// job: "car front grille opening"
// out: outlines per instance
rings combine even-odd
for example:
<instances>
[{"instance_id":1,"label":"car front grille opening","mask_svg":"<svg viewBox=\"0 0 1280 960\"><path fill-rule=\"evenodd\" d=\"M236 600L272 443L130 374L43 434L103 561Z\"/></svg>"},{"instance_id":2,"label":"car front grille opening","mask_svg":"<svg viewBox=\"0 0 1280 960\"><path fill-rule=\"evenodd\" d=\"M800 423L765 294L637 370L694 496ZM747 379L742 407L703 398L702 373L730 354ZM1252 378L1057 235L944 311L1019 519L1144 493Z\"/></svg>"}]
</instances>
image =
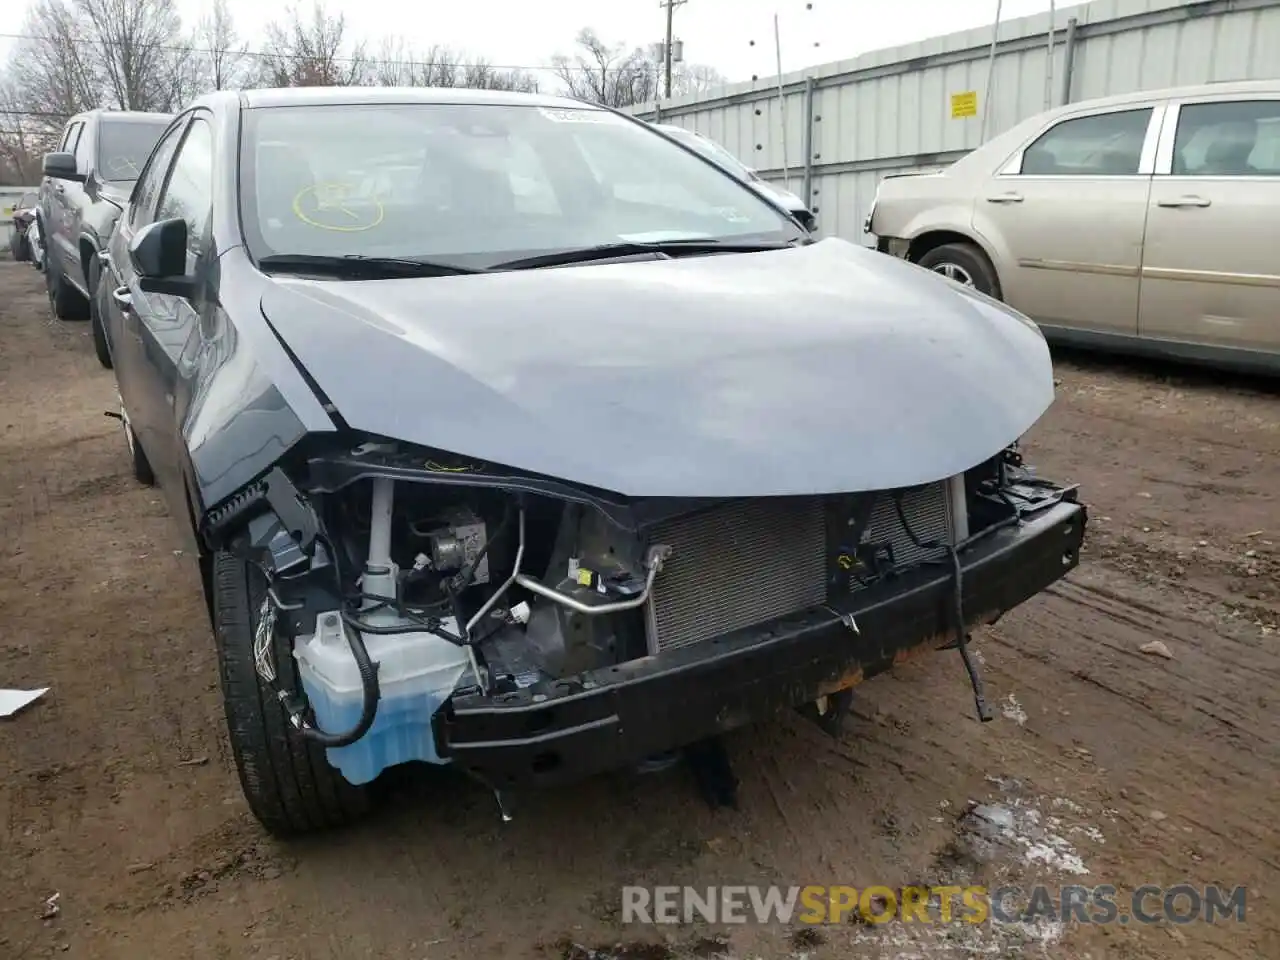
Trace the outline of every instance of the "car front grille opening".
<instances>
[{"instance_id":1,"label":"car front grille opening","mask_svg":"<svg viewBox=\"0 0 1280 960\"><path fill-rule=\"evenodd\" d=\"M743 629L823 604L828 598L827 515L825 499L820 497L779 497L742 500L656 525L649 540L670 546L672 552L656 582L645 609L649 650L654 653L685 647L736 630ZM894 506L893 493L878 493L861 542L873 545L879 555L890 557L894 569L908 568L946 556L946 546L930 548L929 543L952 543L953 518L946 481L899 492L904 515L923 547L917 545L903 527ZM850 588L856 590L868 584L866 573L850 572Z\"/></svg>"}]
</instances>

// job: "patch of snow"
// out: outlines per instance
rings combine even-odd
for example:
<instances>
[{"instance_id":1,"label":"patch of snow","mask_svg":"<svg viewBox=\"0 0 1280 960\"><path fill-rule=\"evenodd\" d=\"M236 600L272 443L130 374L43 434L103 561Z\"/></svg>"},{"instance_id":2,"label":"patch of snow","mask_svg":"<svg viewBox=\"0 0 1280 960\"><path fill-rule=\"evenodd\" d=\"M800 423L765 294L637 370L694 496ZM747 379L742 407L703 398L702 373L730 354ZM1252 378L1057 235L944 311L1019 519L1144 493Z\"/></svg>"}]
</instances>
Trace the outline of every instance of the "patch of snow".
<instances>
[{"instance_id":1,"label":"patch of snow","mask_svg":"<svg viewBox=\"0 0 1280 960\"><path fill-rule=\"evenodd\" d=\"M1020 726L1024 726L1028 718L1027 714L1017 699L1015 695L1011 693L1006 697L1002 703L1002 713L1005 718L1014 721Z\"/></svg>"}]
</instances>

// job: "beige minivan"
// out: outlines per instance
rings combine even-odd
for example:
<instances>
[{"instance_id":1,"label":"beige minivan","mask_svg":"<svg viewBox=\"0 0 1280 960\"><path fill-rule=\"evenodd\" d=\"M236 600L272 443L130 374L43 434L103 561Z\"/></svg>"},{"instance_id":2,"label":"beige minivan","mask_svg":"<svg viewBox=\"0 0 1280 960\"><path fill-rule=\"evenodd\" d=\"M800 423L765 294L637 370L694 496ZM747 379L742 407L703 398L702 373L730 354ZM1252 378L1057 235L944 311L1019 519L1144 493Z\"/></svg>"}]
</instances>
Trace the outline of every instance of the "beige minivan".
<instances>
[{"instance_id":1,"label":"beige minivan","mask_svg":"<svg viewBox=\"0 0 1280 960\"><path fill-rule=\"evenodd\" d=\"M1156 354L1259 371L1280 372L1280 80L1225 83L1152 91L1070 104L1028 119L938 173L889 176L882 180L865 225L882 252L902 257L1004 301L1036 321L1051 341Z\"/></svg>"}]
</instances>

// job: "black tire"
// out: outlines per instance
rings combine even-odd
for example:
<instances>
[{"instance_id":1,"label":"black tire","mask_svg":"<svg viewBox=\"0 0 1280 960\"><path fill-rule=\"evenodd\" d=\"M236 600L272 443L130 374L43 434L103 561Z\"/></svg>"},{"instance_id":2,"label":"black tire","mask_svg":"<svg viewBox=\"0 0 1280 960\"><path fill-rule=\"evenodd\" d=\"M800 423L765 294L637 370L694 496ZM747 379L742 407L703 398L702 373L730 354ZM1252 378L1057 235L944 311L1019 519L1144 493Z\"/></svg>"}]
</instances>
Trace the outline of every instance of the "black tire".
<instances>
[{"instance_id":1,"label":"black tire","mask_svg":"<svg viewBox=\"0 0 1280 960\"><path fill-rule=\"evenodd\" d=\"M95 353L101 365L107 369L112 369L112 360L107 340L100 307L103 292L102 288L103 282L100 266L95 257L89 268L89 288L92 294L89 304L89 317Z\"/></svg>"},{"instance_id":2,"label":"black tire","mask_svg":"<svg viewBox=\"0 0 1280 960\"><path fill-rule=\"evenodd\" d=\"M212 557L210 589L227 729L243 792L253 814L271 834L287 837L343 826L361 819L371 808L371 789L350 784L327 761L322 748L295 735L271 688L257 674L254 655L254 633L266 586L265 579L256 568L227 552L218 552ZM277 630L273 650L278 682L286 689L297 689L298 680L289 642Z\"/></svg>"},{"instance_id":3,"label":"black tire","mask_svg":"<svg viewBox=\"0 0 1280 960\"><path fill-rule=\"evenodd\" d=\"M134 476L139 483L145 486L154 486L156 482L153 470L128 420L124 418L122 413L121 419L126 441L132 460Z\"/></svg>"},{"instance_id":4,"label":"black tire","mask_svg":"<svg viewBox=\"0 0 1280 960\"><path fill-rule=\"evenodd\" d=\"M30 258L30 246L25 236L11 228L9 242L12 258L18 262L27 262Z\"/></svg>"},{"instance_id":5,"label":"black tire","mask_svg":"<svg viewBox=\"0 0 1280 960\"><path fill-rule=\"evenodd\" d=\"M919 266L946 275L950 272L958 272L971 279L973 287L983 294L999 299L1001 295L999 282L994 268L984 252L976 246L968 243L949 243L931 249L917 260ZM947 267L953 267L955 271L947 271Z\"/></svg>"},{"instance_id":6,"label":"black tire","mask_svg":"<svg viewBox=\"0 0 1280 960\"><path fill-rule=\"evenodd\" d=\"M82 320L88 317L88 304L80 295L65 279L55 259L48 259L45 272L47 289L53 314L59 320Z\"/></svg>"}]
</instances>

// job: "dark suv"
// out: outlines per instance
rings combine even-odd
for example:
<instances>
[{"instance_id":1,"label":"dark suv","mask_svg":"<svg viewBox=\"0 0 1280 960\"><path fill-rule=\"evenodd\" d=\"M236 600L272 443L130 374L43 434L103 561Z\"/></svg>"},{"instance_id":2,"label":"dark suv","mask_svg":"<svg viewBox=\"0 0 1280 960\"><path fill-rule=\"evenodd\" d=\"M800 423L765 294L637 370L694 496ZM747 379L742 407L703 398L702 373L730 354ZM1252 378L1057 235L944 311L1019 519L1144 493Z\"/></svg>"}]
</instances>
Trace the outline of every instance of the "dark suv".
<instances>
[{"instance_id":1,"label":"dark suv","mask_svg":"<svg viewBox=\"0 0 1280 960\"><path fill-rule=\"evenodd\" d=\"M104 366L111 366L102 324L93 303L100 274L99 254L104 251L111 231L152 148L172 118L169 114L93 110L70 118L56 152L45 155L38 209L41 236L46 253L46 284L55 316L64 319L90 319L97 355Z\"/></svg>"}]
</instances>

